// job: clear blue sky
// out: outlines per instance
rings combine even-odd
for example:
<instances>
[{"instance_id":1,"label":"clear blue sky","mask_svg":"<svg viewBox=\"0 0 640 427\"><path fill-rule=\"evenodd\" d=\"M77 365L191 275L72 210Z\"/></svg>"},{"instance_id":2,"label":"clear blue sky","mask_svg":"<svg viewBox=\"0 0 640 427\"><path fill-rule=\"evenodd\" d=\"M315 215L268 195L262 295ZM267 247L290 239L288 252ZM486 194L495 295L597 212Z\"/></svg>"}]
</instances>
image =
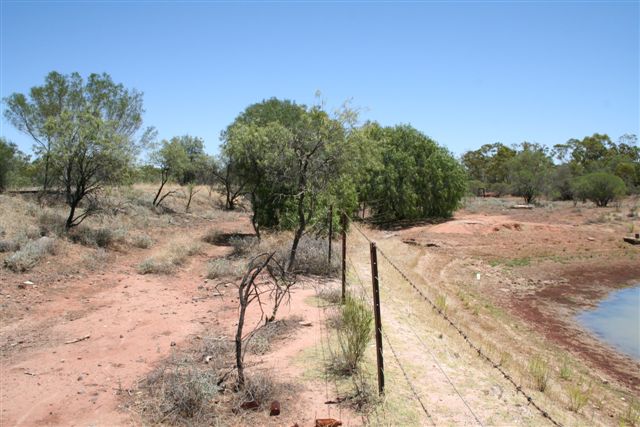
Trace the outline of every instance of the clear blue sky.
<instances>
[{"instance_id":1,"label":"clear blue sky","mask_svg":"<svg viewBox=\"0 0 640 427\"><path fill-rule=\"evenodd\" d=\"M217 151L220 131L248 105L273 96L313 104L315 91L320 89L330 108L349 98L366 110L361 116L388 125L408 122L457 154L496 141L511 144L526 140L551 145L598 132L607 133L616 139L624 133L640 133L639 2L377 2L116 2L1 1L1 98L42 83L48 71L91 73L106 72L117 82L144 92L145 124L157 127L161 139L186 133L205 138L208 153ZM1 134L30 152L31 141L2 119Z\"/></svg>"}]
</instances>

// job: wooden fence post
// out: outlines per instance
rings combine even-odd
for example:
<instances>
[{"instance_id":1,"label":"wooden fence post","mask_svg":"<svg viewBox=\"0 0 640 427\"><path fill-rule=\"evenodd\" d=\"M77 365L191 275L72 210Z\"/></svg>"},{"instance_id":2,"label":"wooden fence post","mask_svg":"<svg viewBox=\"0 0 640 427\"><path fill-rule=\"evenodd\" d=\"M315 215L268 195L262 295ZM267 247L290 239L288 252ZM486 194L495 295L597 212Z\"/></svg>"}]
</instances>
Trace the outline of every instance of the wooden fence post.
<instances>
[{"instance_id":1,"label":"wooden fence post","mask_svg":"<svg viewBox=\"0 0 640 427\"><path fill-rule=\"evenodd\" d=\"M375 242L371 242L370 245L371 267L372 273L373 295L375 322L375 330L376 348L378 383L379 396L384 394L384 377L382 335L382 330L380 310L379 282L377 258L377 250Z\"/></svg>"}]
</instances>

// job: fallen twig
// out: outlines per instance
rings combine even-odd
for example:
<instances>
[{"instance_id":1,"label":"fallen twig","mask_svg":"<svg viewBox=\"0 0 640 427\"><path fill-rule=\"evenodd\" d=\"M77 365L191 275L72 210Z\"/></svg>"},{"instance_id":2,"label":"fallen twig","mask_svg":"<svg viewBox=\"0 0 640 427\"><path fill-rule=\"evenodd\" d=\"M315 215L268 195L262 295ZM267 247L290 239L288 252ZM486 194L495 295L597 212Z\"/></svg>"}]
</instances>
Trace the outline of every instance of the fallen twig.
<instances>
[{"instance_id":1,"label":"fallen twig","mask_svg":"<svg viewBox=\"0 0 640 427\"><path fill-rule=\"evenodd\" d=\"M69 341L65 342L65 344L71 344L86 340L90 338L90 335L88 335Z\"/></svg>"}]
</instances>

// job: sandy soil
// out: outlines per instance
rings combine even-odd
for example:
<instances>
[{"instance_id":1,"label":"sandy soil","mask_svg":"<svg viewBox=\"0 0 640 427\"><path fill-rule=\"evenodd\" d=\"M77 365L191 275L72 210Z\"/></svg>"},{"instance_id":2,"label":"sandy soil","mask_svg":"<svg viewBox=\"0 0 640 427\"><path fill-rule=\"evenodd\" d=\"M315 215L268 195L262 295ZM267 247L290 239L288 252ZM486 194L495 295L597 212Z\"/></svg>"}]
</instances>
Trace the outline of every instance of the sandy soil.
<instances>
[{"instance_id":1,"label":"sandy soil","mask_svg":"<svg viewBox=\"0 0 640 427\"><path fill-rule=\"evenodd\" d=\"M136 425L143 422L137 415L124 408L122 395L136 389L137 382L174 351L205 335L233 335L237 321L237 298L233 285L214 287L214 283L205 279L207 260L227 254L230 248L204 245L205 253L195 256L175 275L139 275L135 267L143 260L170 247L176 239L198 241L203 233L213 225L223 231L249 231L249 222L244 218L237 222L212 222L192 219L187 229L166 229L155 235L157 243L151 250L128 249L113 252L105 269L95 273L79 270L63 275L49 264L27 274L15 274L0 269L3 323L0 332L2 383L0 394L0 424L10 426L63 425ZM250 366L275 372L279 380L298 382L297 396L288 396L282 403L283 416L266 421L273 426L286 422L309 424L317 417L341 417L345 425L359 425L359 418L347 411L335 410L324 402L336 398L336 391L328 389L323 382L295 380L305 372L305 367L294 361L301 351L315 345L320 332L319 308L305 301L316 293L309 283L293 293L291 304L281 310L281 316L299 316L312 324L285 340L285 345L267 355L249 360ZM71 265L81 257L79 253L67 252L66 264ZM258 311L249 312L248 323L257 322ZM23 285L29 279L34 285Z\"/></svg>"}]
</instances>

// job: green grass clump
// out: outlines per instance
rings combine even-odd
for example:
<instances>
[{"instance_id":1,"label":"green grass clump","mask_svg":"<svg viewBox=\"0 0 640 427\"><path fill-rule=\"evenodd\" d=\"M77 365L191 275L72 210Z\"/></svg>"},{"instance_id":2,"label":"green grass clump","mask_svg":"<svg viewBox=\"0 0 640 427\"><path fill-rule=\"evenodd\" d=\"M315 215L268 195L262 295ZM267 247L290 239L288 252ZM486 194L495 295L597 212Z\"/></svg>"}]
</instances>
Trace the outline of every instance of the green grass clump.
<instances>
[{"instance_id":1,"label":"green grass clump","mask_svg":"<svg viewBox=\"0 0 640 427\"><path fill-rule=\"evenodd\" d=\"M567 356L563 356L562 364L560 368L560 378L566 381L567 381L571 380L573 373L571 368L569 365L569 360Z\"/></svg>"},{"instance_id":2,"label":"green grass clump","mask_svg":"<svg viewBox=\"0 0 640 427\"><path fill-rule=\"evenodd\" d=\"M532 377L534 385L538 391L544 392L548 386L549 374L549 370L547 362L538 356L534 356L530 362L529 367L529 371Z\"/></svg>"},{"instance_id":3,"label":"green grass clump","mask_svg":"<svg viewBox=\"0 0 640 427\"><path fill-rule=\"evenodd\" d=\"M335 367L337 371L346 374L351 374L356 372L359 364L363 358L369 342L370 342L373 330L373 315L366 305L360 301L348 296L341 310L342 320L341 324L337 332L338 341L340 345L341 353L337 355L335 362Z\"/></svg>"},{"instance_id":4,"label":"green grass clump","mask_svg":"<svg viewBox=\"0 0 640 427\"><path fill-rule=\"evenodd\" d=\"M574 412L578 413L587 403L589 399L591 392L591 387L584 388L579 384L570 386L568 391L569 403L568 409Z\"/></svg>"}]
</instances>

